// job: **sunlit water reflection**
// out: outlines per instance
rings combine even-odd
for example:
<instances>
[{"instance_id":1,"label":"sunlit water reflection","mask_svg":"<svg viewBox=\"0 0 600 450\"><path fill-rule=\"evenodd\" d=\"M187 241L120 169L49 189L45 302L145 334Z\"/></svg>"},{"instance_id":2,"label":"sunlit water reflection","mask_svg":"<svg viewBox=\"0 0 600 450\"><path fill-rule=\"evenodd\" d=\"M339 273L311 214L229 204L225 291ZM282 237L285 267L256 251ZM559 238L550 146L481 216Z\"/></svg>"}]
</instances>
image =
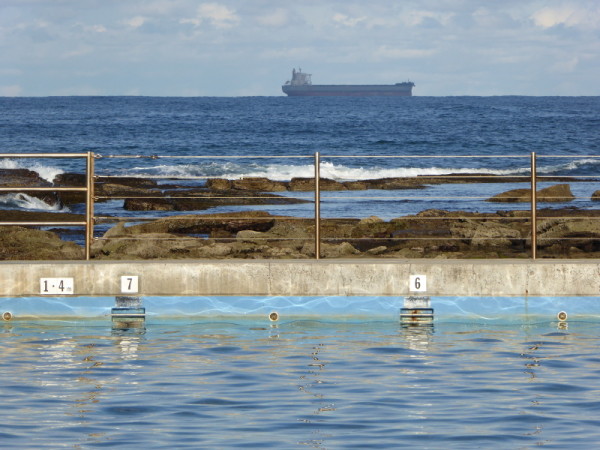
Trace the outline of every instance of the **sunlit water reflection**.
<instances>
[{"instance_id":1,"label":"sunlit water reflection","mask_svg":"<svg viewBox=\"0 0 600 450\"><path fill-rule=\"evenodd\" d=\"M322 320L300 319L270 323L261 319L149 318L143 330L113 330L106 319L50 320L18 320L0 323L0 333L3 359L0 372L3 396L0 417L2 442L6 448L37 448L114 446L146 448L395 448L400 447L503 448L526 448L544 445L559 447L600 444L600 358L597 354L600 338L597 320L570 321L567 328L553 321L484 324L440 320L432 326L403 328L396 320L337 320L333 316Z\"/></svg>"}]
</instances>

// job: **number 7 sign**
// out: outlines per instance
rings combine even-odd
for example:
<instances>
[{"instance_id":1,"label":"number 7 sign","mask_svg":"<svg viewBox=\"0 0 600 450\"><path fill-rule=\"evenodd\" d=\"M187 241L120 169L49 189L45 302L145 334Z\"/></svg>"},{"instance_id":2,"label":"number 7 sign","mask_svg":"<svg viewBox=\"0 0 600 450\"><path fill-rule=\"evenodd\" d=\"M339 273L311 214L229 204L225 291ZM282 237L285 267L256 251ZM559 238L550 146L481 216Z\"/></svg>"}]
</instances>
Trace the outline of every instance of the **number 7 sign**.
<instances>
[{"instance_id":1,"label":"number 7 sign","mask_svg":"<svg viewBox=\"0 0 600 450\"><path fill-rule=\"evenodd\" d=\"M138 293L139 289L139 276L121 276L121 293Z\"/></svg>"}]
</instances>

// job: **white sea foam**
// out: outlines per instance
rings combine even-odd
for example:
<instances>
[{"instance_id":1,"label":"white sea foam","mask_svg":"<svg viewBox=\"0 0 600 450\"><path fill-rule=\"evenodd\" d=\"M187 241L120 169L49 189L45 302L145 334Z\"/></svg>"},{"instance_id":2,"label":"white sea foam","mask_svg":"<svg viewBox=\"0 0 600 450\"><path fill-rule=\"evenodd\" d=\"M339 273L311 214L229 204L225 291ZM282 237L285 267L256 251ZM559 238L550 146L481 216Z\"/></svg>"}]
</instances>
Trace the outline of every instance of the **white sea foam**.
<instances>
[{"instance_id":1,"label":"white sea foam","mask_svg":"<svg viewBox=\"0 0 600 450\"><path fill-rule=\"evenodd\" d=\"M69 212L69 208L62 206L58 203L54 205L49 205L39 198L33 197L23 193L13 193L0 196L0 207L10 208L8 209L17 208L31 210L46 211Z\"/></svg>"},{"instance_id":2,"label":"white sea foam","mask_svg":"<svg viewBox=\"0 0 600 450\"><path fill-rule=\"evenodd\" d=\"M56 176L64 172L64 170L56 167L44 165L34 161L30 160L1 159L0 159L0 169L27 169L36 172L39 176L47 181L52 182Z\"/></svg>"},{"instance_id":3,"label":"white sea foam","mask_svg":"<svg viewBox=\"0 0 600 450\"><path fill-rule=\"evenodd\" d=\"M578 159L557 164L553 165L541 166L536 167L539 174L553 174L559 172L563 173L564 172L574 171L583 166L589 165L594 166L600 166L600 159L596 158L587 158L583 159ZM544 161L548 161L548 159L542 157L537 160ZM560 159L553 159L556 161L560 161Z\"/></svg>"},{"instance_id":4,"label":"white sea foam","mask_svg":"<svg viewBox=\"0 0 600 450\"><path fill-rule=\"evenodd\" d=\"M281 164L265 161L265 164L254 163L240 163L233 161L204 161L200 163L174 164L161 164L153 166L141 166L113 171L110 175L135 176L142 177L149 176L181 178L196 177L239 179L250 177L263 177L275 180L286 181L296 177L314 177L314 164ZM519 167L498 169L478 167L447 167L434 165L427 167L406 166L402 167L392 167L388 165L353 167L328 161L322 161L320 170L323 177L340 181L361 180L382 178L429 176L453 174L468 174L516 176L528 174L530 170L529 164ZM586 158L571 160L540 158L538 160L537 173L545 175L560 173L566 175L583 166L600 165L600 159ZM0 168L12 169L25 168L36 172L44 179L51 182L56 176L64 171L57 167L43 165L34 161L10 159L0 159ZM412 160L406 159L407 165Z\"/></svg>"},{"instance_id":5,"label":"white sea foam","mask_svg":"<svg viewBox=\"0 0 600 450\"><path fill-rule=\"evenodd\" d=\"M314 164L301 164L297 165L289 164L237 164L229 162L222 164L215 163L201 164L169 165L159 165L151 167L134 167L122 171L119 175L128 176L155 176L180 178L191 177L223 178L234 179L253 177L263 177L271 179L284 181L297 177L314 177ZM320 168L321 177L342 181L400 177L414 177L428 175L463 174L500 175L518 175L528 173L529 167L510 169L465 168L435 167L390 167L382 166L360 167L352 167L330 162L322 162Z\"/></svg>"}]
</instances>

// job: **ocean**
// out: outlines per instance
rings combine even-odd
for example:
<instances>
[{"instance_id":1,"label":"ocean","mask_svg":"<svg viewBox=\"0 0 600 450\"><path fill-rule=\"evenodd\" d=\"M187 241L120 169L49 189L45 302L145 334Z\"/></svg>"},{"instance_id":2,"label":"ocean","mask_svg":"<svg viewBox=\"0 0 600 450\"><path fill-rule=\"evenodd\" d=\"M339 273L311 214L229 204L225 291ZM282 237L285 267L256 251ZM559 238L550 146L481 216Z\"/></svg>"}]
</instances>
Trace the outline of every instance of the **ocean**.
<instances>
[{"instance_id":1,"label":"ocean","mask_svg":"<svg viewBox=\"0 0 600 450\"><path fill-rule=\"evenodd\" d=\"M148 316L144 329L114 329L108 317L114 298L34 298L0 299L0 312L13 311L14 320L0 322L2 407L0 436L5 448L325 448L558 448L600 445L598 298L578 299L432 298L436 316L432 326L402 327L398 319L401 298L182 298L144 298ZM589 197L596 191L600 152L600 97L513 97L315 98L262 97L230 98L70 97L32 98L0 98L0 153L95 153L97 175L159 177L160 183L203 183L206 177L244 178L261 176L279 180L314 176L314 153L322 155L321 176L340 181L425 175L466 174L518 176L530 174L530 152L536 152L539 175L576 177L587 180L570 184L576 200L551 207L595 208ZM433 185L420 190L323 191L323 217L380 217L386 220L432 208L487 212L509 207L485 202L487 197L524 183ZM50 181L59 173L84 171L81 160L2 158L0 168L31 168ZM67 208L46 205L31 196L0 196L0 209L63 211ZM303 217L313 215L313 204L260 206L260 210ZM96 214L123 215L122 200L96 204ZM562 308L569 311L568 323L559 323L555 317ZM258 208L241 207L216 207L203 213ZM282 316L275 324L266 317L274 309ZM289 192L282 194L310 199L313 193ZM128 211L127 216L142 217L149 213ZM510 204L510 210L529 206ZM68 209L83 212L81 204ZM539 187L551 183L540 178Z\"/></svg>"},{"instance_id":2,"label":"ocean","mask_svg":"<svg viewBox=\"0 0 600 450\"><path fill-rule=\"evenodd\" d=\"M265 177L277 180L314 176L314 153L321 154L321 176L339 181L426 175L463 174L521 176L530 174L530 153L536 152L538 176L597 177L600 166L600 97L530 97L508 96L504 97L313 98L265 97L219 98L86 97L0 98L0 153L75 153L91 151L100 156L96 163L96 175L155 177L193 178L197 184L205 177ZM428 209L439 209L493 212L499 208L484 201L488 197L516 187L528 187L521 184L436 185L417 191L323 192L322 217L378 216L386 220ZM0 168L31 168L50 181L61 172L84 172L82 160L30 160L0 159ZM582 209L593 208L590 197L597 187L595 181L571 184L576 200L571 205ZM0 201L0 207L32 209L45 208L30 197L4 197ZM314 213L311 205L281 206L268 208L271 213L308 217ZM98 205L98 214L122 215L122 201ZM232 208L219 207L206 212L229 212ZM235 207L240 210L257 208Z\"/></svg>"}]
</instances>

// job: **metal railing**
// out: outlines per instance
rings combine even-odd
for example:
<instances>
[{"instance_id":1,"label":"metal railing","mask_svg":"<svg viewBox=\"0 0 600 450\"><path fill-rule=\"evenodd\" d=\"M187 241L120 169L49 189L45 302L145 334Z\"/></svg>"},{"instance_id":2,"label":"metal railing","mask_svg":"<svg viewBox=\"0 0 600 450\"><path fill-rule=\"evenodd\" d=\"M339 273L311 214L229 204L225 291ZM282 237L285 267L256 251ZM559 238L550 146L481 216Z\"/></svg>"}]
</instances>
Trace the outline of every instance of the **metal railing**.
<instances>
[{"instance_id":1,"label":"metal railing","mask_svg":"<svg viewBox=\"0 0 600 450\"><path fill-rule=\"evenodd\" d=\"M0 158L82 158L86 160L85 178L86 186L18 186L0 187L0 193L17 192L85 192L85 221L0 221L0 226L85 226L85 260L92 259L92 243L105 238L99 238L94 236L94 224L100 222L145 222L160 219L156 217L116 217L95 215L95 205L97 201L116 199L165 199L165 195L149 196L122 195L118 196L105 195L95 196L95 184L101 179L107 181L118 178L139 178L161 180L167 179L186 180L205 180L222 177L199 176L170 176L158 175L128 176L104 175L100 176L95 173L95 159L205 159L244 159L309 158L313 160L314 168L314 215L312 219L289 217L278 217L277 220L312 220L314 225L314 259L322 259L322 243L328 241L356 241L365 240L376 241L380 239L385 242L415 240L462 240L445 236L433 237L393 237L339 238L323 235L323 223L332 219L321 219L323 181L321 174L321 168L323 159L354 158L384 158L405 159L418 158L422 159L465 158L477 159L488 158L529 158L530 175L475 175L471 174L459 175L463 179L484 180L488 178L500 179L504 178L512 181L527 182L531 188L529 216L516 217L512 220L530 221L529 258L538 259L538 214L537 179L550 180L558 177L550 176L541 176L537 174L537 154L532 152L528 155L476 156L344 156L337 155L323 156L318 152L313 155L280 157L260 155L246 156L189 156L100 155L88 152L66 154L54 153L31 154L25 153L0 154ZM416 177L423 183L457 178L455 173L450 175L430 175ZM466 218L461 216L445 217L410 217L406 216L407 220L461 220ZM184 199L225 199L234 198L224 195L214 195L202 197L183 195L169 198ZM405 196L385 196L385 200L430 199L433 197ZM448 196L437 199L481 200L485 197L476 196L462 197ZM377 199L372 196L335 197L331 196L327 199ZM253 199L257 196L235 197L238 198ZM482 216L481 220L491 220L495 218ZM236 216L228 219L240 220L244 217ZM270 237L265 240L287 239ZM556 156L556 158L577 158L571 157ZM225 222L228 217L219 217ZM598 156L585 156L589 158L598 158ZM179 236L172 239L186 239ZM144 237L130 237L136 240ZM212 216L205 220L215 220ZM477 219L470 215L468 219Z\"/></svg>"},{"instance_id":2,"label":"metal railing","mask_svg":"<svg viewBox=\"0 0 600 450\"><path fill-rule=\"evenodd\" d=\"M84 221L0 221L0 226L85 226L85 260L91 259L91 245L94 235L93 221L94 211L94 155L91 151L85 153L72 153L68 154L54 153L40 153L36 154L24 153L0 153L0 159L5 158L31 158L38 159L42 158L55 159L63 159L82 158L86 160L86 187L68 187L48 186L44 187L20 186L0 187L0 193L23 192L82 192L86 193L86 212Z\"/></svg>"}]
</instances>

